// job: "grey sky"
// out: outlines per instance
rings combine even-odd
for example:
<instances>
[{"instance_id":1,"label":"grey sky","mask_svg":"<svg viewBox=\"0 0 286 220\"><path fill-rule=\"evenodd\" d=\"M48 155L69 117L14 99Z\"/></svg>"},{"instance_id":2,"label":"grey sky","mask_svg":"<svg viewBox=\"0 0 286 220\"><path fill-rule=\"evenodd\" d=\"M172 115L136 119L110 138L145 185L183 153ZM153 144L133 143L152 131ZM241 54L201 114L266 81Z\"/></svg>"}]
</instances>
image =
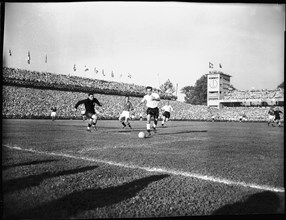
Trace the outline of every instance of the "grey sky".
<instances>
[{"instance_id":1,"label":"grey sky","mask_svg":"<svg viewBox=\"0 0 286 220\"><path fill-rule=\"evenodd\" d=\"M224 72L233 76L230 82L238 89L264 88L273 89L284 80L284 49L285 9L284 5L272 4L237 4L166 2L76 2L72 3L6 3L4 38L4 64L8 66L67 74L74 74L101 79L121 81L157 87L169 78L174 84L178 83L180 90L183 86L192 85L204 74L208 72L208 63L212 62L217 69L220 62ZM31 65L27 65L27 55L28 49L31 53ZM84 72L84 65L88 66L90 71ZM48 55L48 64L44 63L46 54ZM103 77L101 73L102 68L107 76ZM110 77L112 70L115 75L114 79ZM127 76L128 72L133 76L130 80ZM78 71L72 70L75 63ZM94 66L100 73L94 73ZM9 48L13 53L9 57ZM178 94L181 101L182 96Z\"/></svg>"}]
</instances>

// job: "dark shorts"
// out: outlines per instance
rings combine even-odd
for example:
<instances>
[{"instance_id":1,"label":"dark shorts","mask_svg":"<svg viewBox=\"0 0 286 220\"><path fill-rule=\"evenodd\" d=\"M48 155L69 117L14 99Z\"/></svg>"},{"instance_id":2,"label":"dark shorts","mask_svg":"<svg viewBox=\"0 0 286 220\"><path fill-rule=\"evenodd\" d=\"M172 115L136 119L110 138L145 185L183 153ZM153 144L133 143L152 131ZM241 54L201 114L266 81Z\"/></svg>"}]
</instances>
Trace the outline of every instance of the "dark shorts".
<instances>
[{"instance_id":1,"label":"dark shorts","mask_svg":"<svg viewBox=\"0 0 286 220\"><path fill-rule=\"evenodd\" d=\"M170 117L170 112L165 111L163 114L163 116L164 116L169 119Z\"/></svg>"},{"instance_id":2,"label":"dark shorts","mask_svg":"<svg viewBox=\"0 0 286 220\"><path fill-rule=\"evenodd\" d=\"M154 118L158 118L159 116L159 111L158 107L154 108L148 108L147 111L147 115L150 115L154 117Z\"/></svg>"},{"instance_id":3,"label":"dark shorts","mask_svg":"<svg viewBox=\"0 0 286 220\"><path fill-rule=\"evenodd\" d=\"M275 115L275 120L280 120L280 118L281 120L280 115L279 116L277 115L276 117Z\"/></svg>"}]
</instances>

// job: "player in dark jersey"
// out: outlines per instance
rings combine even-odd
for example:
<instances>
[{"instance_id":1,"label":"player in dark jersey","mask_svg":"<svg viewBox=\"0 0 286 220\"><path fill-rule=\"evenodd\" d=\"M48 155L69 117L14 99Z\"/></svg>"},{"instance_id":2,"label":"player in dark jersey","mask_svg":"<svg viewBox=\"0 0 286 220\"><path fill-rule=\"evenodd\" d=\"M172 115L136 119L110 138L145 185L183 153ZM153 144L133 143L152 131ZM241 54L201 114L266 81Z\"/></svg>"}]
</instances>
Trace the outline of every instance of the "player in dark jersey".
<instances>
[{"instance_id":1,"label":"player in dark jersey","mask_svg":"<svg viewBox=\"0 0 286 220\"><path fill-rule=\"evenodd\" d=\"M75 106L75 110L77 110L77 107L82 104L84 104L85 108L85 114L87 118L88 120L89 118L88 124L87 131L91 131L91 126L95 126L94 127L96 130L97 116L95 110L95 104L99 105L97 106L102 106L96 98L95 99L93 93L89 93L88 96L88 98L83 100L78 101Z\"/></svg>"},{"instance_id":2,"label":"player in dark jersey","mask_svg":"<svg viewBox=\"0 0 286 220\"><path fill-rule=\"evenodd\" d=\"M281 112L279 108L280 107L276 107L274 111L274 115L275 117L274 122L276 122L280 128L281 124L281 121L280 123L281 118L280 117L280 113L283 114L282 110Z\"/></svg>"},{"instance_id":3,"label":"player in dark jersey","mask_svg":"<svg viewBox=\"0 0 286 220\"><path fill-rule=\"evenodd\" d=\"M51 111L51 117L53 122L55 120L57 108L54 106L51 108L52 113Z\"/></svg>"},{"instance_id":4,"label":"player in dark jersey","mask_svg":"<svg viewBox=\"0 0 286 220\"><path fill-rule=\"evenodd\" d=\"M132 104L129 100L129 96L125 96L125 101L123 105L123 111L119 117L119 120L122 124L124 129L126 127L126 123L129 127L130 128L132 128L129 122L130 116L130 111L133 111L134 109ZM123 119L124 117L124 121Z\"/></svg>"}]
</instances>

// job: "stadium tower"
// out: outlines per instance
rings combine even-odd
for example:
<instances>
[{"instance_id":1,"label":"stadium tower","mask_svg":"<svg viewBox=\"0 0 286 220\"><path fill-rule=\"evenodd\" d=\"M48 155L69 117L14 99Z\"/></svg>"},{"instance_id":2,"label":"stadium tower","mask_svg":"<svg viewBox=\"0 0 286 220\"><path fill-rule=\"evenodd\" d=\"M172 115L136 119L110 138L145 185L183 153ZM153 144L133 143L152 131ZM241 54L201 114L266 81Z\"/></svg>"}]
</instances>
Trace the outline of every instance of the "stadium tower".
<instances>
[{"instance_id":1,"label":"stadium tower","mask_svg":"<svg viewBox=\"0 0 286 220\"><path fill-rule=\"evenodd\" d=\"M223 100L225 95L228 91L230 87L230 78L231 76L224 73L220 71L210 71L208 75L207 73L207 106L220 109L222 107L222 103L221 105L220 100Z\"/></svg>"}]
</instances>

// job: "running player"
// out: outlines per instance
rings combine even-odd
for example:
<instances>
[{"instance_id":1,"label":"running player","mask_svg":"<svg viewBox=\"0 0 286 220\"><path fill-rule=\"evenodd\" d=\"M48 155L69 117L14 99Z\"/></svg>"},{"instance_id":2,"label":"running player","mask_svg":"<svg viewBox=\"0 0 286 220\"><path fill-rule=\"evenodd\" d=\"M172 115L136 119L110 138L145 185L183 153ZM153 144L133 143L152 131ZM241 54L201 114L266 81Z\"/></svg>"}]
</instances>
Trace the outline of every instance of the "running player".
<instances>
[{"instance_id":1,"label":"running player","mask_svg":"<svg viewBox=\"0 0 286 220\"><path fill-rule=\"evenodd\" d=\"M171 105L170 106L169 101L167 101L167 103L164 107L160 108L163 110L163 115L162 126L164 126L164 124L166 121L167 123L170 118L170 114L172 110L173 112L173 109Z\"/></svg>"},{"instance_id":2,"label":"running player","mask_svg":"<svg viewBox=\"0 0 286 220\"><path fill-rule=\"evenodd\" d=\"M139 104L140 105L144 102L146 101L147 113L147 124L146 124L148 135L149 137L151 134L151 130L150 132L151 126L150 127L151 117L153 117L154 118L153 129L156 134L156 128L158 121L159 113L158 104L160 100L160 96L156 93L152 92L152 90L153 90L151 86L147 86L146 89L146 93L147 93L143 98Z\"/></svg>"},{"instance_id":3,"label":"running player","mask_svg":"<svg viewBox=\"0 0 286 220\"><path fill-rule=\"evenodd\" d=\"M274 112L274 108L275 107L271 106L268 112L268 117L269 115L268 122L268 127L270 124L271 123L274 128L274 123L273 125L275 117Z\"/></svg>"},{"instance_id":4,"label":"running player","mask_svg":"<svg viewBox=\"0 0 286 220\"><path fill-rule=\"evenodd\" d=\"M55 120L57 108L54 106L51 108L52 113L51 111L51 117L53 122Z\"/></svg>"},{"instance_id":5,"label":"running player","mask_svg":"<svg viewBox=\"0 0 286 220\"><path fill-rule=\"evenodd\" d=\"M91 126L95 126L94 127L96 130L97 116L94 107L96 103L98 106L102 106L96 98L95 99L93 93L89 93L88 96L88 98L83 100L78 101L75 106L75 111L76 111L78 106L82 104L84 104L85 108L85 114L87 118L88 120L89 118L88 124L87 131L91 131Z\"/></svg>"},{"instance_id":6,"label":"running player","mask_svg":"<svg viewBox=\"0 0 286 220\"><path fill-rule=\"evenodd\" d=\"M281 112L279 108L280 107L276 107L274 111L274 113L275 117L274 122L276 122L280 128L281 124L280 120L281 118L280 117L280 113L283 114L282 110Z\"/></svg>"},{"instance_id":7,"label":"running player","mask_svg":"<svg viewBox=\"0 0 286 220\"><path fill-rule=\"evenodd\" d=\"M133 111L134 109L132 104L129 100L129 96L125 96L125 100L123 106L123 111L119 117L119 120L122 124L124 129L126 127L126 123L129 127L130 128L132 128L129 122L130 116L130 111ZM124 117L124 121L123 119Z\"/></svg>"}]
</instances>

